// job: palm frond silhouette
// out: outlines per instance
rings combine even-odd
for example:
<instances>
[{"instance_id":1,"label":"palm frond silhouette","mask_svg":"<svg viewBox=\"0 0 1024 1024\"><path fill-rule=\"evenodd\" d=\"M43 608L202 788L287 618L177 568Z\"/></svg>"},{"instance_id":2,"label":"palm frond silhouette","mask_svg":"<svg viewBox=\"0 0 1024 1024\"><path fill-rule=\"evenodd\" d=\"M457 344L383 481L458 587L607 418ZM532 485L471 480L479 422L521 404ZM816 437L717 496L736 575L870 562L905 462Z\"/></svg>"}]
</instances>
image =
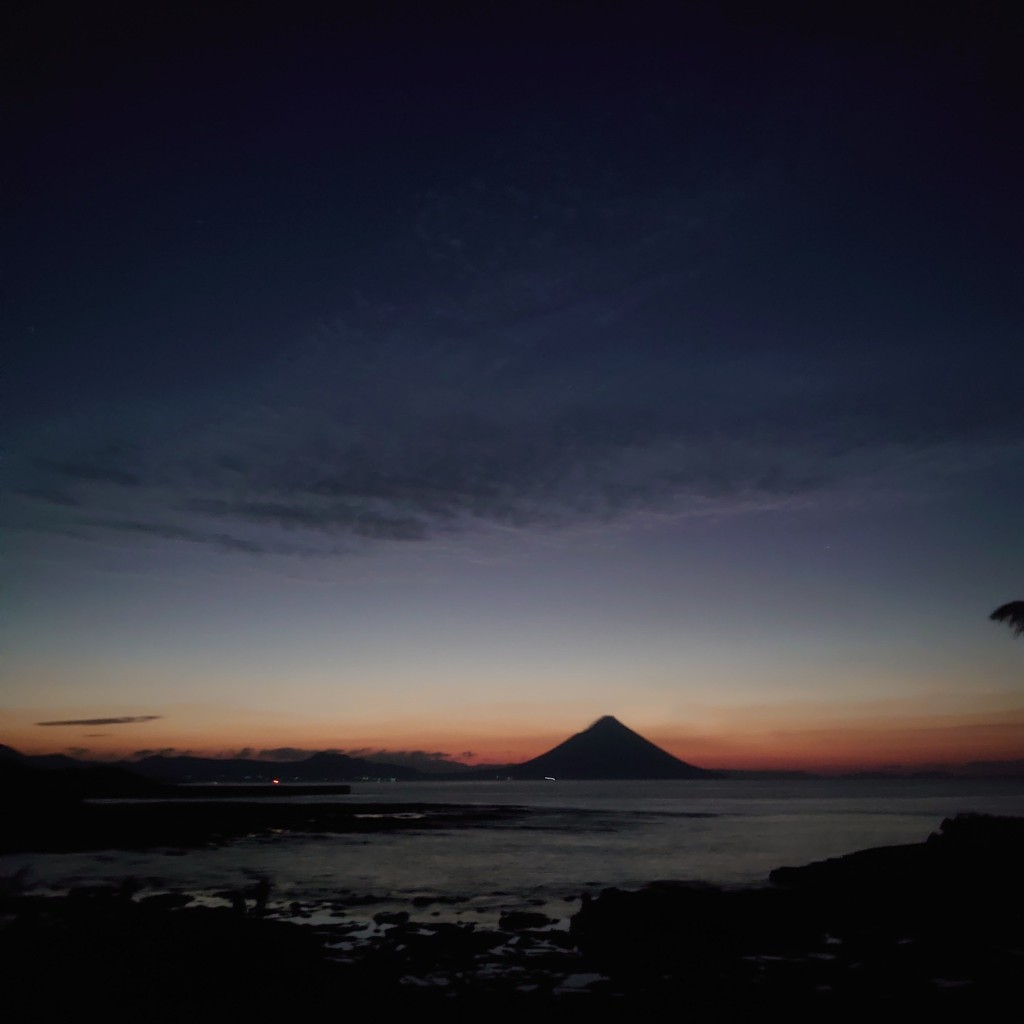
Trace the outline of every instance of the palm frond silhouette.
<instances>
[{"instance_id":1,"label":"palm frond silhouette","mask_svg":"<svg viewBox=\"0 0 1024 1024\"><path fill-rule=\"evenodd\" d=\"M1003 623L1009 626L1015 636L1024 635L1024 601L1017 600L1003 604L990 614L989 618L993 621Z\"/></svg>"}]
</instances>

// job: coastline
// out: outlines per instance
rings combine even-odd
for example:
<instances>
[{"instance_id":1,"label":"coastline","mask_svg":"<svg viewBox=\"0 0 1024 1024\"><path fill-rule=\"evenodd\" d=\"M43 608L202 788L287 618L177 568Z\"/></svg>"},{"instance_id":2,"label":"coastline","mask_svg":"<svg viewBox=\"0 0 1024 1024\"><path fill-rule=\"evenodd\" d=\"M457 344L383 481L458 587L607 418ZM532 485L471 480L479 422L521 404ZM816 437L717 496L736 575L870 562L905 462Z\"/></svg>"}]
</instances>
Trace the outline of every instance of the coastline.
<instances>
[{"instance_id":1,"label":"coastline","mask_svg":"<svg viewBox=\"0 0 1024 1024\"><path fill-rule=\"evenodd\" d=\"M371 1008L383 1014L438 1011L449 1018L540 1019L614 1008L666 1021L681 1011L696 1021L735 1020L776 1009L791 1018L869 1013L877 1001L937 1017L976 1012L1012 995L1024 965L1024 889L1018 877L1024 846L1024 819L960 814L917 843L858 851L826 861L778 868L762 886L738 891L696 883L655 882L636 890L608 890L567 903L564 918L518 910L500 915L496 925L445 921L430 901L372 915L373 927L366 928L365 894L343 892L329 908L277 901L269 881L222 894L221 906L200 906L188 891L148 895L132 878L120 886L82 887L57 896L33 896L16 877L4 880L0 948L18 1021L51 1021L80 1010L86 994L110 993L124 1017L211 1019L242 1012L250 1020L272 1020L285 1013ZM35 815L36 824L50 818L51 828L35 834L38 848L46 834L92 843L141 845L173 834L181 847L227 842L258 827L270 832L286 823L371 833L424 824L422 806L190 800L147 802L78 802L78 822L56 813ZM516 807L431 805L439 825L470 827L495 814L516 815Z\"/></svg>"}]
</instances>

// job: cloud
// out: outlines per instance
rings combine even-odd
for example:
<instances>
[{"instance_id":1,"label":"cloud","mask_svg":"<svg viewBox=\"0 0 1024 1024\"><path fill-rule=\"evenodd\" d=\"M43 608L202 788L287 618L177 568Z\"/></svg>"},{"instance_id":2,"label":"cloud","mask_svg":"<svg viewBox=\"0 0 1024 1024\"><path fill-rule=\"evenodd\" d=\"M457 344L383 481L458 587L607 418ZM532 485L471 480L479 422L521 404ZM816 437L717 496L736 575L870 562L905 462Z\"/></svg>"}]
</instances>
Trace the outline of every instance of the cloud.
<instances>
[{"instance_id":1,"label":"cloud","mask_svg":"<svg viewBox=\"0 0 1024 1024\"><path fill-rule=\"evenodd\" d=\"M131 724L146 722L159 719L161 715L144 715L142 716L129 716L87 719L60 720L37 722L37 726L89 726Z\"/></svg>"},{"instance_id":2,"label":"cloud","mask_svg":"<svg viewBox=\"0 0 1024 1024\"><path fill-rule=\"evenodd\" d=\"M352 749L330 748L326 750L288 747L262 749L256 752L249 748L229 756L241 758L255 757L262 760L285 762L304 760L318 753L332 753L369 761L413 767L426 772L436 772L454 770L464 767L448 753L419 751L394 751L381 748L364 748ZM460 756L473 757L472 753Z\"/></svg>"},{"instance_id":3,"label":"cloud","mask_svg":"<svg viewBox=\"0 0 1024 1024\"><path fill-rule=\"evenodd\" d=\"M244 752L240 752L234 756L241 758L255 758L263 760L280 761L294 761L303 760L318 752L317 750L289 747L278 747L254 752L252 748L245 748Z\"/></svg>"},{"instance_id":4,"label":"cloud","mask_svg":"<svg viewBox=\"0 0 1024 1024\"><path fill-rule=\"evenodd\" d=\"M260 524L270 524L288 529L300 528L309 530L338 532L371 539L414 540L421 539L428 533L425 524L411 515L399 516L358 503L301 504L301 500L284 501L232 501L202 499L190 502L189 509L217 517L249 521Z\"/></svg>"},{"instance_id":5,"label":"cloud","mask_svg":"<svg viewBox=\"0 0 1024 1024\"><path fill-rule=\"evenodd\" d=\"M361 749L341 751L349 756L375 762L411 767L426 772L437 772L462 769L467 766L452 759L452 755L441 752L428 752L419 750L407 751L396 751L379 748L361 748Z\"/></svg>"},{"instance_id":6,"label":"cloud","mask_svg":"<svg viewBox=\"0 0 1024 1024\"><path fill-rule=\"evenodd\" d=\"M253 410L243 401L233 414L236 429L183 437L174 451L153 450L163 478L127 489L113 484L48 500L46 517L26 512L22 521L47 532L190 543L242 555L344 555L381 542L414 542L491 525L552 528L613 521L650 511L681 516L744 514L832 500L846 489L884 501L950 486L960 473L998 471L1024 456L1024 429L937 423L877 388L870 416L857 406L864 394L848 380L789 380L779 366L787 357L711 359L687 372L641 355L627 374L607 350L575 368L570 360L556 375L534 347L499 358L441 348L428 359L402 344L393 351L364 355L345 381L329 361L291 381ZM366 408L358 397L359 385L382 388L385 376L393 389ZM335 357L345 363L343 343Z\"/></svg>"},{"instance_id":7,"label":"cloud","mask_svg":"<svg viewBox=\"0 0 1024 1024\"><path fill-rule=\"evenodd\" d=\"M263 553L268 550L268 546L224 533L203 531L164 523L123 520L100 521L92 524L117 533L128 533L147 534L158 539L185 541L212 545L230 551L251 554Z\"/></svg>"},{"instance_id":8,"label":"cloud","mask_svg":"<svg viewBox=\"0 0 1024 1024\"><path fill-rule=\"evenodd\" d=\"M778 185L756 163L736 164L728 177L697 167L684 188L669 174L648 180L613 162L580 182L576 139L562 145L555 122L533 127L551 145L526 147L517 135L497 140L479 175L464 181L456 173L414 202L400 224L368 239L363 265L327 320L295 310L299 327L275 355L238 361L246 369L224 390L130 403L20 440L10 471L29 504L13 520L45 532L202 545L237 555L346 555L378 543L413 542L489 525L554 528L656 511L682 516L745 514L826 501L854 489L883 501L946 486L960 473L1012 465L1024 455L1024 415L1010 375L993 375L986 360L945 347L937 354L926 326L894 345L856 320L842 322L850 292L811 298L807 284L742 241L763 227ZM598 123L577 131L601 134Z\"/></svg>"},{"instance_id":9,"label":"cloud","mask_svg":"<svg viewBox=\"0 0 1024 1024\"><path fill-rule=\"evenodd\" d=\"M68 507L78 506L82 504L81 500L68 492L46 487L29 487L20 492L23 497L50 504Z\"/></svg>"},{"instance_id":10,"label":"cloud","mask_svg":"<svg viewBox=\"0 0 1024 1024\"><path fill-rule=\"evenodd\" d=\"M141 475L124 467L124 454L118 446L110 446L100 449L91 455L78 459L55 460L40 458L33 460L33 466L42 472L45 477L61 479L73 482L88 483L111 484L121 487L137 487L142 485Z\"/></svg>"}]
</instances>

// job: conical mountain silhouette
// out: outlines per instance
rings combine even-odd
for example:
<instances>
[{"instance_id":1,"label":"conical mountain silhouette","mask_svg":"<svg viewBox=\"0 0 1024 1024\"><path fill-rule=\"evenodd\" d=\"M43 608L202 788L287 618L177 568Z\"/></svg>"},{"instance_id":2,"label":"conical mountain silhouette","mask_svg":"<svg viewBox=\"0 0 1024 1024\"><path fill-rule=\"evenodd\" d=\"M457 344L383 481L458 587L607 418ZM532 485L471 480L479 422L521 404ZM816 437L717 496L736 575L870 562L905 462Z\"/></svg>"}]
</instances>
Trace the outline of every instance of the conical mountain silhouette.
<instances>
[{"instance_id":1,"label":"conical mountain silhouette","mask_svg":"<svg viewBox=\"0 0 1024 1024\"><path fill-rule=\"evenodd\" d=\"M721 777L719 773L694 766L677 758L644 738L611 716L603 716L585 730L576 734L540 756L512 767L509 773L513 778L596 779L639 779L643 780L713 778Z\"/></svg>"}]
</instances>

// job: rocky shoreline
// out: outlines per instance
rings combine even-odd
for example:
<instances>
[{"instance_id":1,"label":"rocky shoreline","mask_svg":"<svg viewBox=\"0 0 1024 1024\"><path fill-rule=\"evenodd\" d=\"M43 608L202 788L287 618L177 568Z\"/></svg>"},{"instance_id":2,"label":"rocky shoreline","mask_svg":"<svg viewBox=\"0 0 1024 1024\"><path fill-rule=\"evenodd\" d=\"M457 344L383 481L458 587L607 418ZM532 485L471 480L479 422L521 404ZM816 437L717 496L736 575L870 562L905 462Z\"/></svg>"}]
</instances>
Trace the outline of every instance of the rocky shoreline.
<instances>
[{"instance_id":1,"label":"rocky shoreline","mask_svg":"<svg viewBox=\"0 0 1024 1024\"><path fill-rule=\"evenodd\" d=\"M519 911L501 914L496 927L440 920L429 902L375 915L368 930L358 893L341 894L332 910L276 902L270 883L223 895L223 906L200 906L187 891L147 895L128 878L122 886L74 890L59 896L34 895L10 878L0 899L0 948L6 1004L18 1010L12 1021L50 1021L100 1005L108 1019L213 1020L236 1014L257 1022L295 1013L354 1012L390 1019L395 1013L443 1013L447 1019L553 1020L568 1013L616 1010L656 1020L735 1021L778 1011L791 1018L858 1018L870 1013L922 1012L934 1020L987 1012L1012 999L1024 974L1024 819L959 814L921 843L859 851L830 861L777 868L763 886L734 889L660 881L636 890L609 889L570 903L566 919ZM356 819L377 828L390 826L380 818Z\"/></svg>"}]
</instances>

